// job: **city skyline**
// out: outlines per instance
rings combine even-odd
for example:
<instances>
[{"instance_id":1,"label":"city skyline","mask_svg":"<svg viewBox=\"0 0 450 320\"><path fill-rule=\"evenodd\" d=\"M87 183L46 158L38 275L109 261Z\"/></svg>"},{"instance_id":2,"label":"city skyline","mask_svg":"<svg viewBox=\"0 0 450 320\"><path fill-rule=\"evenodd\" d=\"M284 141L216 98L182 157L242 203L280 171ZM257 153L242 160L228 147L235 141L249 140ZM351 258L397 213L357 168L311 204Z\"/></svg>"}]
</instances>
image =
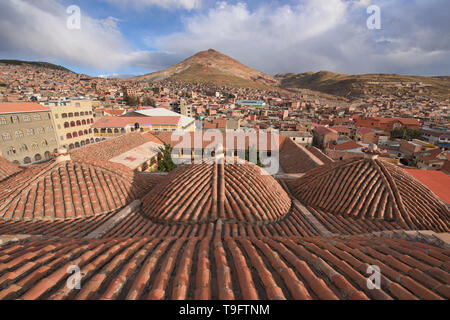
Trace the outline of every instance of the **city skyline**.
<instances>
[{"instance_id":1,"label":"city skyline","mask_svg":"<svg viewBox=\"0 0 450 320\"><path fill-rule=\"evenodd\" d=\"M448 34L439 31L449 28L443 9L446 1L349 1L345 0L317 1L304 0L294 1L242 1L178 0L168 1L144 0L116 1L112 0L90 1L42 0L38 1L8 0L0 4L2 23L0 34L0 57L4 59L21 59L33 61L44 61L63 65L76 72L97 76L102 75L139 75L164 69L187 58L196 52L213 48L238 60L251 67L270 74L293 72L297 73L324 70L347 74L380 73L393 73L413 75L448 75L450 71L450 40ZM369 14L368 7L376 5L380 10L380 28L368 29L368 21L373 14ZM77 6L80 10L80 26L73 29L68 27L68 22L75 12L71 6Z\"/></svg>"}]
</instances>

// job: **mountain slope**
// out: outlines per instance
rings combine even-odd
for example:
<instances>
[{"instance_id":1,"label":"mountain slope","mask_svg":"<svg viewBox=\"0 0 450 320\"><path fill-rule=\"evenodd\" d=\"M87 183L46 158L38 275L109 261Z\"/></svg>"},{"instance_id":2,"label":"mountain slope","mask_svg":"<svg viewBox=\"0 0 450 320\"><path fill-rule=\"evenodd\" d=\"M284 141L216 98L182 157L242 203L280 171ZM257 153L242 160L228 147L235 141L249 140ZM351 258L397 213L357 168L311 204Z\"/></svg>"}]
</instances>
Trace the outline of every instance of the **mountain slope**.
<instances>
[{"instance_id":1,"label":"mountain slope","mask_svg":"<svg viewBox=\"0 0 450 320\"><path fill-rule=\"evenodd\" d=\"M68 72L72 72L72 71L64 67L57 65L45 62L34 62L18 60L0 60L0 64L1 63L9 65L27 65L55 70L65 71Z\"/></svg>"},{"instance_id":2,"label":"mountain slope","mask_svg":"<svg viewBox=\"0 0 450 320\"><path fill-rule=\"evenodd\" d=\"M189 58L175 65L170 67L165 70L133 78L131 80L136 80L157 81L166 79L188 82L214 83L216 84L240 87L261 88L267 88L268 85L277 85L278 83L273 77L262 72L253 69L242 64L236 60L212 49L200 52Z\"/></svg>"},{"instance_id":3,"label":"mountain slope","mask_svg":"<svg viewBox=\"0 0 450 320\"><path fill-rule=\"evenodd\" d=\"M429 98L434 98L440 100L450 99L450 76L431 77L419 76L411 76L391 74L378 74L348 75L335 73L324 71L316 72L312 72L297 74L290 73L276 75L275 78L280 81L281 87L287 89L300 88L313 90L340 96L363 97L369 96L372 94L381 94L385 95L394 94L398 95L409 94L422 95Z\"/></svg>"}]
</instances>

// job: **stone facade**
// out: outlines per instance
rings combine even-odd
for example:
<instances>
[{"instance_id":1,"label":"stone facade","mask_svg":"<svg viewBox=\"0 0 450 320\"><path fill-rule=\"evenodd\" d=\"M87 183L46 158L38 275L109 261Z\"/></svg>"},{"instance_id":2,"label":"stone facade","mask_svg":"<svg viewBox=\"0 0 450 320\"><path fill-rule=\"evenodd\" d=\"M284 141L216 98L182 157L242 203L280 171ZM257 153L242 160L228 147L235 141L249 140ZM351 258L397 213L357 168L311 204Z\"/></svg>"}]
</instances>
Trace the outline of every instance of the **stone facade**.
<instances>
[{"instance_id":1,"label":"stone facade","mask_svg":"<svg viewBox=\"0 0 450 320\"><path fill-rule=\"evenodd\" d=\"M0 148L2 156L13 162L21 164L28 164L42 161L48 159L51 153L55 152L58 147L55 135L54 127L52 122L50 110L45 111L22 112L6 113L0 113Z\"/></svg>"}]
</instances>

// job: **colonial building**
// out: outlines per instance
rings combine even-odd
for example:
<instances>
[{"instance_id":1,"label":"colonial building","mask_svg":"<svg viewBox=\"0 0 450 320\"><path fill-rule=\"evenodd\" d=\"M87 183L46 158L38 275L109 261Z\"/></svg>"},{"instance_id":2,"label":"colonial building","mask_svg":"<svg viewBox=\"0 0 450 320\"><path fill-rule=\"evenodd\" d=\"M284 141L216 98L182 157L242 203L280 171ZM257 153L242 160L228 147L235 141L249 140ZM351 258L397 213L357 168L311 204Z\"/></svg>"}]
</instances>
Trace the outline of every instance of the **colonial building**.
<instances>
[{"instance_id":1,"label":"colonial building","mask_svg":"<svg viewBox=\"0 0 450 320\"><path fill-rule=\"evenodd\" d=\"M58 148L50 108L41 105L36 103L0 103L0 149L3 157L17 164L28 164L45 160L50 158L51 153L55 152Z\"/></svg>"},{"instance_id":2,"label":"colonial building","mask_svg":"<svg viewBox=\"0 0 450 320\"><path fill-rule=\"evenodd\" d=\"M150 131L161 132L168 132L181 131L182 129L181 118L172 116L160 117L159 116L151 117L142 116L140 117L103 117L93 124L92 127L96 142L107 138L116 137L127 133L136 132L146 132Z\"/></svg>"},{"instance_id":3,"label":"colonial building","mask_svg":"<svg viewBox=\"0 0 450 320\"><path fill-rule=\"evenodd\" d=\"M92 102L89 100L70 100L72 101L58 102L50 102L45 104L50 107L54 124L58 145L58 147L62 147L68 149L74 149L94 142L94 135L90 125L94 124Z\"/></svg>"}]
</instances>

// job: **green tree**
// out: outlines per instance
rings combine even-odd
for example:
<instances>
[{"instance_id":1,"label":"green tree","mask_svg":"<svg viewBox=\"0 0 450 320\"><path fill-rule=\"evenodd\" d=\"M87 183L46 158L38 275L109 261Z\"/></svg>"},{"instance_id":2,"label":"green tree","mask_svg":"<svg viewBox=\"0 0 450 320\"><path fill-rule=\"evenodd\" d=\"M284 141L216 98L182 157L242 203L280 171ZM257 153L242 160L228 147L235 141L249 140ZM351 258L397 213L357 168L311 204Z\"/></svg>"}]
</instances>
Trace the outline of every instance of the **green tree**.
<instances>
[{"instance_id":1,"label":"green tree","mask_svg":"<svg viewBox=\"0 0 450 320\"><path fill-rule=\"evenodd\" d=\"M395 139L397 138L409 140L407 139L421 139L423 136L421 132L417 130L411 129L407 127L403 127L401 128L397 128L391 131L391 139Z\"/></svg>"},{"instance_id":2,"label":"green tree","mask_svg":"<svg viewBox=\"0 0 450 320\"><path fill-rule=\"evenodd\" d=\"M262 163L260 159L260 155L259 153L254 146L250 146L249 149L246 150L245 155L245 159L246 161L250 161L250 154L256 152L257 156L257 161L256 165L258 165L260 167L265 167Z\"/></svg>"},{"instance_id":3,"label":"green tree","mask_svg":"<svg viewBox=\"0 0 450 320\"><path fill-rule=\"evenodd\" d=\"M175 169L177 167L176 166L172 159L172 152L173 148L169 145L165 143L163 147L159 147L159 149L162 154L162 159L159 163L158 166L158 171L163 172L169 172Z\"/></svg>"}]
</instances>

